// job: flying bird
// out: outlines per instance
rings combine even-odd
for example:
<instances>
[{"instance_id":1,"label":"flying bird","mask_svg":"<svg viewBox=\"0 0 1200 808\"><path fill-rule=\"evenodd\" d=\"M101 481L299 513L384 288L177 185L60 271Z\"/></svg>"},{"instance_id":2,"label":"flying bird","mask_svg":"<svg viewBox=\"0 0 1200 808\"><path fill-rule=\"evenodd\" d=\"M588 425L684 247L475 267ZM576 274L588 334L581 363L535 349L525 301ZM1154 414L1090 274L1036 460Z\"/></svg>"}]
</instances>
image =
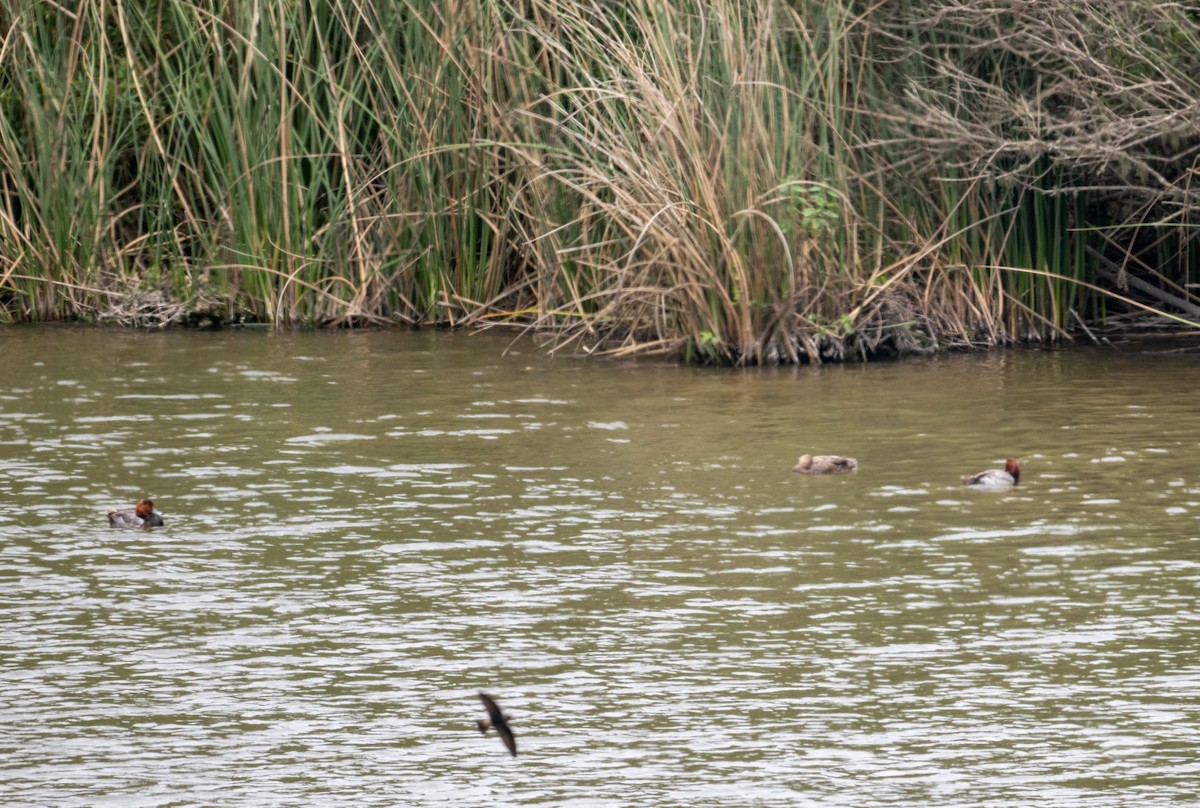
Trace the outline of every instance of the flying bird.
<instances>
[{"instance_id":1,"label":"flying bird","mask_svg":"<svg viewBox=\"0 0 1200 808\"><path fill-rule=\"evenodd\" d=\"M481 733L485 734L489 728L494 728L510 753L515 757L517 753L516 739L508 724L510 717L502 712L499 706L491 696L481 690L478 695L488 714L488 718L477 721L477 725Z\"/></svg>"}]
</instances>

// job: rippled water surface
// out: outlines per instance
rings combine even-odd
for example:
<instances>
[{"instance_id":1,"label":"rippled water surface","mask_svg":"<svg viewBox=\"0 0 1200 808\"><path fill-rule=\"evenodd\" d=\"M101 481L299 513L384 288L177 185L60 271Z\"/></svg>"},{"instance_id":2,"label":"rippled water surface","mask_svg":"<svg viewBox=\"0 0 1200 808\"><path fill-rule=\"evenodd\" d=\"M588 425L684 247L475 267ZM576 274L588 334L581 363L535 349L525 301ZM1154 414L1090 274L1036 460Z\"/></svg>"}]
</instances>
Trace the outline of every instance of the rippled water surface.
<instances>
[{"instance_id":1,"label":"rippled water surface","mask_svg":"<svg viewBox=\"0 0 1200 808\"><path fill-rule=\"evenodd\" d=\"M18 805L1034 806L1181 805L1200 801L1200 413L1194 355L1124 351L1013 352L869 366L742 372L550 359L501 337L439 333L137 333L68 328L2 329L5 369L0 391L0 803ZM1015 492L980 493L957 486L958 475L1000 465L1007 454L1021 458L1025 476ZM478 688L492 692L511 716L521 755L478 733ZM151 532L110 529L104 510L153 496L167 524ZM789 470L802 451L855 454L861 470L839 477L804 477Z\"/></svg>"}]
</instances>

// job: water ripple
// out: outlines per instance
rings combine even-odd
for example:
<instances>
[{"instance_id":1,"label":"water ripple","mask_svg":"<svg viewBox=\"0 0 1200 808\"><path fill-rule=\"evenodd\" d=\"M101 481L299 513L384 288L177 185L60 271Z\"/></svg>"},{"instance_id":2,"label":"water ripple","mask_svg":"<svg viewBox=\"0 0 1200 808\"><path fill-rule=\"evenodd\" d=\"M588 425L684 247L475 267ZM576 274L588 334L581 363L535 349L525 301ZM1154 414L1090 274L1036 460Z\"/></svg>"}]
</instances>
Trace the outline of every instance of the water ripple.
<instances>
[{"instance_id":1,"label":"water ripple","mask_svg":"<svg viewBox=\"0 0 1200 808\"><path fill-rule=\"evenodd\" d=\"M566 373L554 361L527 370L478 349L389 350L394 334L157 341L155 352L115 340L43 338L33 353L48 361L10 370L0 425L14 452L0 463L0 716L0 773L8 803L24 805L672 805L1168 805L1196 800L1200 722L1196 538L1193 391L1139 383L1133 368L1054 366L1053 383L1037 384L1056 355L970 366L969 385L956 364L794 377L753 377L600 365ZM1019 492L969 497L955 486L958 460L974 451L967 472L993 456L980 433L1032 446ZM937 395L1004 384L1024 361L1013 426L977 408L958 413ZM815 480L788 473L797 448L847 444L863 465L855 475ZM478 688L493 690L513 719L523 753L515 760L476 730ZM166 513L167 525L151 532L110 530L102 513L149 492ZM797 389L862 403L846 415L797 407ZM103 369L126 349L147 372L125 384ZM1063 384L1098 389L1110 398L1061 400ZM1067 430L1074 445L1053 449L1065 421L1104 428ZM881 373L895 395L876 395ZM862 423L888 425L861 439Z\"/></svg>"}]
</instances>

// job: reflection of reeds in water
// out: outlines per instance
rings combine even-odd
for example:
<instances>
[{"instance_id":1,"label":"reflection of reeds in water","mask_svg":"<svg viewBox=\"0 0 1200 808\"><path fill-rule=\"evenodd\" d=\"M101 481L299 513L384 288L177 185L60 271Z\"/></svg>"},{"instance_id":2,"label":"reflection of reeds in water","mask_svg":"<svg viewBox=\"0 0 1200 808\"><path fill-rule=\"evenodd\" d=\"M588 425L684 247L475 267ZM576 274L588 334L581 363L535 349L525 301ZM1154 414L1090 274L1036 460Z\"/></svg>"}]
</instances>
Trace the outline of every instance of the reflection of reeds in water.
<instances>
[{"instance_id":1,"label":"reflection of reeds in water","mask_svg":"<svg viewBox=\"0 0 1200 808\"><path fill-rule=\"evenodd\" d=\"M1078 213L1068 201L1007 194L948 176L909 176L886 114L887 66L863 57L874 43L848 4L733 0L591 4L557 0L366 3L236 3L215 14L204 4L80 4L78 11L20 0L0 20L23 34L10 38L0 88L0 183L0 300L9 319L102 316L143 324L179 320L189 312L309 324L393 322L467 324L510 322L552 331L565 346L672 355L717 362L798 361L1053 334L1093 302L1072 281L1083 270L1083 248L1062 235ZM1040 274L979 267L1031 268Z\"/></svg>"}]
</instances>

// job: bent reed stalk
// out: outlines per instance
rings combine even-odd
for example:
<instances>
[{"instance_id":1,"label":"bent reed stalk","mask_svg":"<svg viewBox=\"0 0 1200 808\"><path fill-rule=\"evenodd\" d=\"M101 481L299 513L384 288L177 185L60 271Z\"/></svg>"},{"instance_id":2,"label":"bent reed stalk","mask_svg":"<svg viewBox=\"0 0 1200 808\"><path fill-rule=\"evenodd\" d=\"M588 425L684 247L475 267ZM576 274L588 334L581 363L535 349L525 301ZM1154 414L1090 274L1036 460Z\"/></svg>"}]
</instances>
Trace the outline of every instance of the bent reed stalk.
<instances>
[{"instance_id":1,"label":"bent reed stalk","mask_svg":"<svg viewBox=\"0 0 1200 808\"><path fill-rule=\"evenodd\" d=\"M1051 155L1000 182L977 164L947 159L903 112L914 92L928 105L947 80L928 53L974 39L979 20L906 30L927 8L810 0L634 0L621 4L544 0L475 0L339 3L136 4L123 0L83 0L72 9L38 0L13 0L0 14L0 311L6 320L80 318L162 326L195 316L309 325L506 323L551 334L557 349L671 356L716 363L808 362L1064 336L1073 323L1102 317L1115 300L1089 266L1097 253L1122 272L1148 257L1177 266L1175 286L1185 295L1197 267L1190 207L1173 215L1174 232L1150 227L1156 203L1144 201L1122 239L1093 225L1112 212L1114 197L1070 190L1081 177ZM972 80L1035 82L1036 74L978 62ZM1192 41L1187 17L1161 17L1161 41Z\"/></svg>"}]
</instances>

